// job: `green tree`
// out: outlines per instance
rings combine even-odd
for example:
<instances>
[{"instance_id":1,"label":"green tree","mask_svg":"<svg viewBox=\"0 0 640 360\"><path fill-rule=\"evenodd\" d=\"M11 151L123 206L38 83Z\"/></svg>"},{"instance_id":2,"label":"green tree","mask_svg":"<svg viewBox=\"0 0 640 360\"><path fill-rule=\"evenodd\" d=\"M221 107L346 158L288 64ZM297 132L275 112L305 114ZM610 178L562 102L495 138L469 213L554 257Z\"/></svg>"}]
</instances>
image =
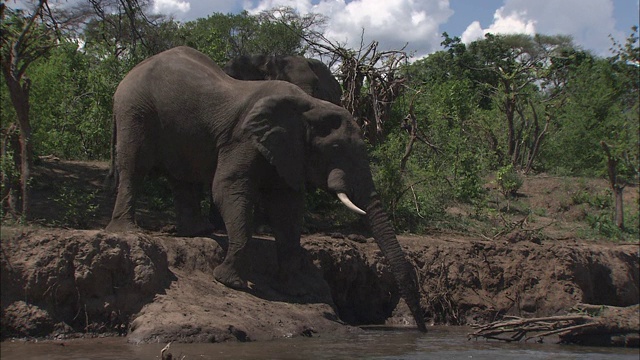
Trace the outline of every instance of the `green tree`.
<instances>
[{"instance_id":1,"label":"green tree","mask_svg":"<svg viewBox=\"0 0 640 360\"><path fill-rule=\"evenodd\" d=\"M254 54L277 55L302 55L304 52L301 39L284 24L276 22L265 16L252 16L245 11L239 14L227 14L215 13L206 17L187 22L180 27L180 40L183 44L199 50L206 54L219 64L223 64L233 58L243 55Z\"/></svg>"},{"instance_id":2,"label":"green tree","mask_svg":"<svg viewBox=\"0 0 640 360\"><path fill-rule=\"evenodd\" d=\"M35 154L50 154L67 159L104 159L109 156L111 125L111 100L113 89L101 72L94 64L91 57L79 50L78 44L63 40L57 48L53 49L47 58L36 62L32 66L30 75L33 82L31 93L35 100L32 105L33 142Z\"/></svg>"},{"instance_id":3,"label":"green tree","mask_svg":"<svg viewBox=\"0 0 640 360\"><path fill-rule=\"evenodd\" d=\"M78 14L66 12L55 14L46 0L40 0L30 4L29 11L9 8L5 3L0 3L1 34L2 50L1 64L3 77L17 120L9 125L3 125L2 152L3 158L11 154L16 157L15 162L20 167L14 171L2 171L2 209L16 216L27 217L29 210L29 181L33 161L32 134L32 126L30 116L30 99L31 81L27 75L27 70L34 62L43 57L58 44L57 40L65 27L75 25L79 19ZM17 131L19 135L16 142L12 137ZM3 170L7 170L8 163L4 161ZM19 179L13 179L16 174Z\"/></svg>"},{"instance_id":4,"label":"green tree","mask_svg":"<svg viewBox=\"0 0 640 360\"><path fill-rule=\"evenodd\" d=\"M563 93L562 82L558 81L559 71L552 71L555 58L573 48L571 39L565 36L527 35L522 34L510 35L497 35L487 34L485 38L469 45L469 51L482 63L481 71L488 76L484 83L491 91L495 104L503 114L507 131L506 136L505 161L527 172L531 169L533 162L539 151L541 142L549 128L550 123L555 116L554 110L558 109L564 98L559 95ZM546 102L542 108L537 105Z\"/></svg>"}]
</instances>

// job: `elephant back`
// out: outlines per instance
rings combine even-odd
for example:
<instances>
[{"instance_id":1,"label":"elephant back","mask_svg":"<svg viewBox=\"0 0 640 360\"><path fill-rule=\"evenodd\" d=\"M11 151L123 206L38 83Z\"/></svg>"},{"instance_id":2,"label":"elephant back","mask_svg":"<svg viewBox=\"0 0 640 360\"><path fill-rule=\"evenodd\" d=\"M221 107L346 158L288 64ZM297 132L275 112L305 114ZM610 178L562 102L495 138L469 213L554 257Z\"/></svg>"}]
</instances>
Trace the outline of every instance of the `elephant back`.
<instances>
[{"instance_id":1,"label":"elephant back","mask_svg":"<svg viewBox=\"0 0 640 360\"><path fill-rule=\"evenodd\" d=\"M309 59L299 56L244 55L229 61L223 69L228 75L236 79L253 81L258 80L280 80L289 82L294 84L313 97L340 105L342 92L340 85L327 66L317 59Z\"/></svg>"}]
</instances>

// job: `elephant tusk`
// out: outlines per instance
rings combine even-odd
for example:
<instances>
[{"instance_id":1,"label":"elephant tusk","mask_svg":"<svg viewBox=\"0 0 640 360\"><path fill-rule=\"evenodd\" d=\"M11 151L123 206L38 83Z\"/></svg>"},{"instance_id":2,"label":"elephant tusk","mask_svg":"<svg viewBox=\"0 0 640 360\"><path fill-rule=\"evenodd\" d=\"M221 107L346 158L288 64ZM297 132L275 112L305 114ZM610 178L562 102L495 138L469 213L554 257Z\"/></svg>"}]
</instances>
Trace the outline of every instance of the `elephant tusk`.
<instances>
[{"instance_id":1,"label":"elephant tusk","mask_svg":"<svg viewBox=\"0 0 640 360\"><path fill-rule=\"evenodd\" d=\"M361 209L354 204L353 203L348 197L345 193L339 192L341 193L337 193L337 196L340 201L348 208L354 212L361 215L366 215L366 212Z\"/></svg>"}]
</instances>

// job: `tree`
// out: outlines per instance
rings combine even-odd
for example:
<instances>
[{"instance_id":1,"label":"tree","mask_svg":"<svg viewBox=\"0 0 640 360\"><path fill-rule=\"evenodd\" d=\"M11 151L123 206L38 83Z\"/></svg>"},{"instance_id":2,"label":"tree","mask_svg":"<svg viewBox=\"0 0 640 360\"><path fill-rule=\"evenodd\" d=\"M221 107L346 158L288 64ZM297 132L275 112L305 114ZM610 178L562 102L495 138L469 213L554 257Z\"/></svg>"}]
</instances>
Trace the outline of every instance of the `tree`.
<instances>
[{"instance_id":1,"label":"tree","mask_svg":"<svg viewBox=\"0 0 640 360\"><path fill-rule=\"evenodd\" d=\"M302 55L304 51L300 39L297 34L289 30L289 27L271 17L266 13L254 16L250 15L246 11L239 14L226 14L217 13L186 23L180 28L180 32L183 44L190 46L203 52L220 65L224 64L231 59L243 55L255 54L276 55Z\"/></svg>"},{"instance_id":2,"label":"tree","mask_svg":"<svg viewBox=\"0 0 640 360\"><path fill-rule=\"evenodd\" d=\"M71 40L62 39L57 47L51 50L48 56L33 63L29 70L32 83L30 95L32 100L31 105L32 142L34 149L34 155L54 155L60 158L89 160L109 158L112 123L112 98L115 87L119 79L115 75L108 72L109 66L97 61L77 44Z\"/></svg>"},{"instance_id":3,"label":"tree","mask_svg":"<svg viewBox=\"0 0 640 360\"><path fill-rule=\"evenodd\" d=\"M81 35L85 43L84 47L87 51L101 60L105 59L112 62L110 66L117 66L114 71L120 79L130 69L138 63L148 57L180 44L178 24L162 15L148 15L147 12L151 3L149 0L90 0L86 3L82 3L81 7L92 15Z\"/></svg>"},{"instance_id":4,"label":"tree","mask_svg":"<svg viewBox=\"0 0 640 360\"><path fill-rule=\"evenodd\" d=\"M9 94L17 119L16 123L3 129L2 139L3 157L10 153L18 158L14 160L19 166L17 182L13 177L16 173L2 171L2 186L3 211L7 211L14 216L20 214L24 217L28 216L29 204L29 182L32 163L32 146L31 142L32 130L30 122L30 105L29 100L31 81L26 75L28 67L35 61L44 56L56 45L62 29L73 24L78 20L78 16L72 13L54 14L46 0L40 0L31 4L30 11L26 12L19 9L11 9L4 3L0 3L0 10L2 46L2 56L1 63L4 81L8 89ZM19 134L17 143L11 139L16 130Z\"/></svg>"},{"instance_id":5,"label":"tree","mask_svg":"<svg viewBox=\"0 0 640 360\"><path fill-rule=\"evenodd\" d=\"M564 36L526 35L522 34L510 35L497 35L487 34L484 39L470 44L469 51L478 58L481 65L480 70L489 76L484 83L488 86L498 107L504 115L507 130L506 145L506 160L510 163L526 172L530 171L534 160L539 151L540 145L549 128L550 123L554 115L553 111L559 108L563 100L561 82L555 77L560 72L551 70L555 57L561 57L564 52L573 48L571 38ZM533 94L542 94L537 100ZM540 114L537 104L542 105Z\"/></svg>"},{"instance_id":6,"label":"tree","mask_svg":"<svg viewBox=\"0 0 640 360\"><path fill-rule=\"evenodd\" d=\"M352 50L329 40L322 36L317 36L318 41L311 38L305 38L312 51L323 57L330 57L329 63L338 65L338 77L341 81L343 89L342 104L354 117L361 127L365 138L372 144L384 141L386 134L385 124L391 117L392 104L401 94L406 79L400 67L408 63L408 56L404 49L382 51L378 49L379 43L373 40L366 46L361 42L360 49Z\"/></svg>"},{"instance_id":7,"label":"tree","mask_svg":"<svg viewBox=\"0 0 640 360\"><path fill-rule=\"evenodd\" d=\"M293 9L288 7L282 7L263 12L260 16L284 27L293 35L304 41L306 45L303 49L308 56L318 57L328 64L329 68L336 68L337 77L341 82L343 90L342 104L354 117L361 127L365 137L372 144L383 141L385 136L385 122L390 119L393 102L397 99L406 80L399 67L408 63L408 56L404 49L380 51L379 43L375 40L366 45L361 41L360 48L356 50L349 49L345 46L326 38L323 34L323 28L326 19L317 14L309 14L302 16Z\"/></svg>"},{"instance_id":8,"label":"tree","mask_svg":"<svg viewBox=\"0 0 640 360\"><path fill-rule=\"evenodd\" d=\"M640 50L638 32L638 27L634 26L624 45L613 41L612 50L614 54L609 60L613 66L614 72L618 77L618 90L621 122L617 129L608 133L609 137L604 139L600 143L606 155L607 161L607 171L610 187L614 194L615 202L614 222L618 228L624 229L623 189L634 177L637 183L640 172L640 156L638 146L640 141L638 133L640 129L640 120L638 116L640 108L640 80L639 76L640 56Z\"/></svg>"}]
</instances>

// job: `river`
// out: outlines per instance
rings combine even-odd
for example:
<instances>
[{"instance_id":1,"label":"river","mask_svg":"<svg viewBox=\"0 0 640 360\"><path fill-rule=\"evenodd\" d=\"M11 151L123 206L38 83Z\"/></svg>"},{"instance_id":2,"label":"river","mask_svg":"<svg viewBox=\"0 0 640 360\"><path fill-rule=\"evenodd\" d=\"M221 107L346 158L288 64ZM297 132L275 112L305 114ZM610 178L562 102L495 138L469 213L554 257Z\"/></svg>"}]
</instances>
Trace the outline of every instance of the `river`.
<instances>
[{"instance_id":1,"label":"river","mask_svg":"<svg viewBox=\"0 0 640 360\"><path fill-rule=\"evenodd\" d=\"M509 359L525 360L532 359L585 359L590 360L623 359L638 360L638 349L588 347L547 343L516 343L512 344L495 341L475 340L467 340L468 328L454 327L432 327L427 334L397 329L370 329L362 333L337 338L330 335L317 336L313 338L298 338L246 343L192 344L172 343L169 351L177 359L191 360L200 359L340 359L405 359L409 360L436 359L461 359L486 360ZM62 360L101 359L159 359L160 351L166 344L128 344L125 338L99 338L57 341L5 341L1 343L0 356L2 360L17 359L58 359Z\"/></svg>"}]
</instances>

